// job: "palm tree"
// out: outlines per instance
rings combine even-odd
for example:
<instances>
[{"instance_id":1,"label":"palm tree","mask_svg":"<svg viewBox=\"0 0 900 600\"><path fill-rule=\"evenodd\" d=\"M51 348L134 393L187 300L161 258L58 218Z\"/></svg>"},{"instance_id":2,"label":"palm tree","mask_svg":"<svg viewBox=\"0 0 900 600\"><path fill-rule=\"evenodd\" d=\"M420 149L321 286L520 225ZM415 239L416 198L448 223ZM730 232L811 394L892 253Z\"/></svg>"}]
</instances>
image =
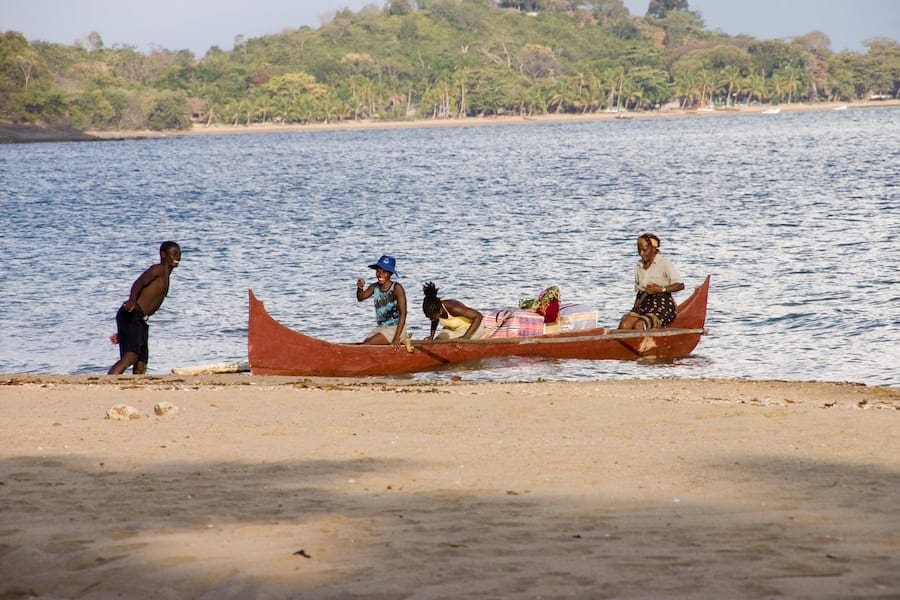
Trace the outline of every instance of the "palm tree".
<instances>
[{"instance_id":1,"label":"palm tree","mask_svg":"<svg viewBox=\"0 0 900 600\"><path fill-rule=\"evenodd\" d=\"M207 118L206 119L206 127L210 126L213 122L217 121L219 117L218 113L219 109L223 104L224 96L221 90L217 88L213 88L205 97Z\"/></svg>"},{"instance_id":2,"label":"palm tree","mask_svg":"<svg viewBox=\"0 0 900 600\"><path fill-rule=\"evenodd\" d=\"M699 105L704 106L707 102L707 97L711 104L713 93L717 86L715 73L707 69L702 69L697 72L697 83L699 94Z\"/></svg>"},{"instance_id":3,"label":"palm tree","mask_svg":"<svg viewBox=\"0 0 900 600\"><path fill-rule=\"evenodd\" d=\"M573 106L578 95L573 81L562 78L553 83L551 95L548 98L548 109L552 107L557 115L564 112L567 107Z\"/></svg>"},{"instance_id":4,"label":"palm tree","mask_svg":"<svg viewBox=\"0 0 900 600\"><path fill-rule=\"evenodd\" d=\"M745 105L749 106L749 104L754 96L760 101L764 99L768 93L768 89L765 78L761 75L756 73L752 73L744 78L742 86L747 95Z\"/></svg>"},{"instance_id":5,"label":"palm tree","mask_svg":"<svg viewBox=\"0 0 900 600\"><path fill-rule=\"evenodd\" d=\"M644 90L639 87L633 86L629 91L627 95L626 104L626 110L627 108L627 104L629 101L633 103L631 109L636 110L642 105L643 101L644 94Z\"/></svg>"},{"instance_id":6,"label":"palm tree","mask_svg":"<svg viewBox=\"0 0 900 600\"><path fill-rule=\"evenodd\" d=\"M567 86L573 95L571 101L574 112L586 113L590 102L588 86L588 79L582 71L572 75L567 78Z\"/></svg>"},{"instance_id":7,"label":"palm tree","mask_svg":"<svg viewBox=\"0 0 900 600\"><path fill-rule=\"evenodd\" d=\"M775 71L769 80L771 86L772 96L773 100L782 101L787 87L787 79L782 71Z\"/></svg>"},{"instance_id":8,"label":"palm tree","mask_svg":"<svg viewBox=\"0 0 900 600\"><path fill-rule=\"evenodd\" d=\"M275 106L272 96L265 93L259 93L254 100L254 116L261 116L261 120L262 124L266 124Z\"/></svg>"},{"instance_id":9,"label":"palm tree","mask_svg":"<svg viewBox=\"0 0 900 600\"><path fill-rule=\"evenodd\" d=\"M788 103L792 103L793 95L800 89L804 82L804 76L797 68L792 65L788 65L784 70L785 78L785 87L788 93Z\"/></svg>"},{"instance_id":10,"label":"palm tree","mask_svg":"<svg viewBox=\"0 0 900 600\"><path fill-rule=\"evenodd\" d=\"M734 100L732 95L741 77L740 71L735 65L727 65L720 70L720 83L725 89L726 93L725 106L733 105Z\"/></svg>"},{"instance_id":11,"label":"palm tree","mask_svg":"<svg viewBox=\"0 0 900 600\"><path fill-rule=\"evenodd\" d=\"M457 71L455 79L454 85L459 91L458 97L456 96L458 107L457 116L461 118L467 115L468 111L468 105L466 97L467 87L467 81L468 69L462 68Z\"/></svg>"},{"instance_id":12,"label":"palm tree","mask_svg":"<svg viewBox=\"0 0 900 600\"><path fill-rule=\"evenodd\" d=\"M601 104L601 98L603 94L603 87L601 79L597 74L592 72L589 76L586 89L586 109L593 113L599 109Z\"/></svg>"},{"instance_id":13,"label":"palm tree","mask_svg":"<svg viewBox=\"0 0 900 600\"><path fill-rule=\"evenodd\" d=\"M528 116L532 116L537 112L543 112L545 105L543 101L543 96L542 91L539 86L534 85L530 85L524 88L523 104Z\"/></svg>"},{"instance_id":14,"label":"palm tree","mask_svg":"<svg viewBox=\"0 0 900 600\"><path fill-rule=\"evenodd\" d=\"M621 82L624 78L624 67L606 69L601 76L601 84L603 88L608 90L606 101L607 108L610 109L618 104L617 91L620 88Z\"/></svg>"},{"instance_id":15,"label":"palm tree","mask_svg":"<svg viewBox=\"0 0 900 600\"><path fill-rule=\"evenodd\" d=\"M684 71L677 74L675 80L675 92L681 99L680 108L683 109L693 105L694 100L699 92L699 89L695 72Z\"/></svg>"},{"instance_id":16,"label":"palm tree","mask_svg":"<svg viewBox=\"0 0 900 600\"><path fill-rule=\"evenodd\" d=\"M612 89L612 97L615 101L610 103L610 108L616 111L623 111L627 109L626 103L627 89L627 85L626 75L624 69L620 69L617 74L617 78Z\"/></svg>"}]
</instances>

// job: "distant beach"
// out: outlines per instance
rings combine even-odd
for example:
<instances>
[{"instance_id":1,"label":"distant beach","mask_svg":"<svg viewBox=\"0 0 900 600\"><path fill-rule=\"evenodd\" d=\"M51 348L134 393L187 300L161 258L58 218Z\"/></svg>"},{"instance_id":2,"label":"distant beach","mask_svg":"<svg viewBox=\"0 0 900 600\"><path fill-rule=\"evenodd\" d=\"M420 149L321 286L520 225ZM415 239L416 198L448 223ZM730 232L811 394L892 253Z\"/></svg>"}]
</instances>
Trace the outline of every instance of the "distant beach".
<instances>
[{"instance_id":1,"label":"distant beach","mask_svg":"<svg viewBox=\"0 0 900 600\"><path fill-rule=\"evenodd\" d=\"M774 111L785 113L836 110L851 110L900 106L900 100L885 100L847 103L835 103L756 105L687 110L673 109L663 109L656 111L633 112L629 111L615 112L605 111L581 114L547 114L531 116L494 116L436 119L414 119L402 121L352 120L321 123L285 125L274 123L243 125L195 124L191 130L161 132L146 130L88 131L90 135L100 138L131 139L195 135L220 135L275 132L329 131L437 127L458 127L488 125L521 125L539 123L563 123L600 121L628 119L687 118L700 118L730 115L758 115Z\"/></svg>"},{"instance_id":2,"label":"distant beach","mask_svg":"<svg viewBox=\"0 0 900 600\"><path fill-rule=\"evenodd\" d=\"M76 141L90 141L116 139L141 139L196 135L223 135L272 132L310 131L326 131L439 127L458 127L488 125L520 125L538 123L558 123L613 120L621 119L691 118L731 115L757 115L769 112L800 112L888 107L900 106L900 99L863 102L766 105L757 105L684 110L673 108L640 112L601 112L581 114L548 114L532 116L496 116L435 119L414 119L401 121L351 120L326 123L298 124L287 125L274 123L244 125L204 124L198 123L188 130L90 130L82 132L63 126L47 126L0 122L0 144L9 143Z\"/></svg>"}]
</instances>

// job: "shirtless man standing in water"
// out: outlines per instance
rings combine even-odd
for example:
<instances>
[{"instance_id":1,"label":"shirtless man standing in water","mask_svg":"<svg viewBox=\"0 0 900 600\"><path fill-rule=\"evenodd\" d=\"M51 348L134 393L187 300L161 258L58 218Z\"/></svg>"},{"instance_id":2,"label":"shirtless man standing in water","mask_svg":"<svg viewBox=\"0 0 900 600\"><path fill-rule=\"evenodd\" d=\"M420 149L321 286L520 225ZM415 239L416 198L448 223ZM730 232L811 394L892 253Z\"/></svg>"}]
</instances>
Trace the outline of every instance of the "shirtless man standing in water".
<instances>
[{"instance_id":1,"label":"shirtless man standing in water","mask_svg":"<svg viewBox=\"0 0 900 600\"><path fill-rule=\"evenodd\" d=\"M146 372L149 353L148 349L149 329L147 321L161 305L169 289L171 271L178 266L181 259L181 250L179 245L172 241L164 241L159 248L160 262L151 266L138 277L132 285L129 297L120 307L116 316L117 333L109 338L113 343L119 345L120 359L109 369L108 374L120 374L133 365L133 374L142 374Z\"/></svg>"}]
</instances>

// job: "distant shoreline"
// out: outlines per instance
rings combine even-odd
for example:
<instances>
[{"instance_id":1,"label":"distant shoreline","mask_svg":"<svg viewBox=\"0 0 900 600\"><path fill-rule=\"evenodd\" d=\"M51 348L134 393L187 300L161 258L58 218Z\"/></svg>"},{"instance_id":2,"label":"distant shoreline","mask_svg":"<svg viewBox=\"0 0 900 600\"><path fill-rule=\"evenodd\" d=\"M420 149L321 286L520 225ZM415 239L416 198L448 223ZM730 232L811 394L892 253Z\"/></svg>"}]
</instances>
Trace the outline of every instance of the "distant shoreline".
<instances>
[{"instance_id":1,"label":"distant shoreline","mask_svg":"<svg viewBox=\"0 0 900 600\"><path fill-rule=\"evenodd\" d=\"M844 109L850 110L900 106L900 99L839 103L827 103L738 106L729 108L682 110L676 109L636 112L601 112L582 114L548 114L532 116L501 116L434 119L416 119L399 121L357 120L323 123L282 125L273 123L244 125L195 124L192 129L156 131L150 130L90 130L81 132L70 128L29 124L16 124L0 121L0 144L21 143L150 139L202 135L224 135L260 133L341 131L449 127L464 127L494 125L522 125L538 123L566 123L637 119L703 118L730 115L760 115L773 110L785 113L822 111Z\"/></svg>"},{"instance_id":2,"label":"distant shoreline","mask_svg":"<svg viewBox=\"0 0 900 600\"><path fill-rule=\"evenodd\" d=\"M791 104L741 106L711 110L682 110L678 109L637 112L602 112L582 114L547 114L528 117L516 116L502 116L435 119L419 119L400 121L361 120L326 123L278 125L273 123L245 125L228 125L216 124L208 126L196 123L191 130L155 131L88 131L90 135L103 139L136 139L204 135L223 135L259 133L341 131L449 127L462 127L492 125L521 125L539 123L565 123L639 119L700 118L730 115L761 115L767 111L778 108L782 113L836 110L845 107L849 110L900 106L900 100L884 100L841 103Z\"/></svg>"}]
</instances>

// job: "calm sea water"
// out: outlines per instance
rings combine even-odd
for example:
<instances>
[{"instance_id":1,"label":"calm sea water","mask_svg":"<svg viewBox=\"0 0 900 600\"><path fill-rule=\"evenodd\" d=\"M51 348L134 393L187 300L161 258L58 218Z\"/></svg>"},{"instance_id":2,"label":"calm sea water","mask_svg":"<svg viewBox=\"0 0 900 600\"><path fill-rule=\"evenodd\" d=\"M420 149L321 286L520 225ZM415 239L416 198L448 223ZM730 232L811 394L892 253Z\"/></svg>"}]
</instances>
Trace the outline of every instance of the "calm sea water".
<instances>
[{"instance_id":1,"label":"calm sea water","mask_svg":"<svg viewBox=\"0 0 900 600\"><path fill-rule=\"evenodd\" d=\"M410 296L410 328L418 338L428 331L420 308L422 282L434 279L443 295L483 309L507 307L551 284L560 285L564 299L596 306L601 325L614 326L630 305L636 235L645 230L659 234L664 253L676 263L690 290L712 275L707 335L691 357L668 364L508 359L413 376L417 379L532 380L596 380L643 377L731 377L761 379L850 381L897 386L900 376L900 109L885 108L830 112L687 119L345 132L296 132L128 141L0 146L0 373L103 373L118 357L107 337L115 331L114 315L139 272L158 260L158 243L171 238L183 245L183 263L174 273L169 297L151 321L150 373L168 373L172 367L246 358L247 289L252 288L275 317L289 326L332 341L360 341L375 322L372 302L356 303L355 280L374 276L366 266L385 253L398 257L399 278Z\"/></svg>"}]
</instances>

